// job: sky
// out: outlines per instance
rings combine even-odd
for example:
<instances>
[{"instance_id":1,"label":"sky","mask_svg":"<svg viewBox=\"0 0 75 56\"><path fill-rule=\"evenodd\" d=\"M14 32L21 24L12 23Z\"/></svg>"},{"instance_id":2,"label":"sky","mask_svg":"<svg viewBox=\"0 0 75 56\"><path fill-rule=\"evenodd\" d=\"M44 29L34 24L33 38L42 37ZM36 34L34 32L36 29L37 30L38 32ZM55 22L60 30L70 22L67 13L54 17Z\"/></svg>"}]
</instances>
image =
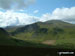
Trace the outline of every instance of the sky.
<instances>
[{"instance_id":1,"label":"sky","mask_svg":"<svg viewBox=\"0 0 75 56\"><path fill-rule=\"evenodd\" d=\"M75 0L6 0L8 1L4 0L0 0L0 27L13 26L21 25L25 25L37 22L37 21L41 21L44 22L50 20L61 20L72 23L75 23Z\"/></svg>"}]
</instances>

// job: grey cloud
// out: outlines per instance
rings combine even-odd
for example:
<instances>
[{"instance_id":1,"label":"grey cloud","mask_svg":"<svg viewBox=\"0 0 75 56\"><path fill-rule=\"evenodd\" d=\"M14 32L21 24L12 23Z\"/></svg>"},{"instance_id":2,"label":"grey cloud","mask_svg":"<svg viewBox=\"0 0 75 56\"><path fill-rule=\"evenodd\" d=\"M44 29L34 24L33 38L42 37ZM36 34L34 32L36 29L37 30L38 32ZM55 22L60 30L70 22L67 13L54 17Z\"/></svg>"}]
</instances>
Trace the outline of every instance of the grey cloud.
<instances>
[{"instance_id":1,"label":"grey cloud","mask_svg":"<svg viewBox=\"0 0 75 56\"><path fill-rule=\"evenodd\" d=\"M12 9L23 9L30 5L34 3L35 0L0 0L0 8L3 9L7 10L12 8ZM13 8L11 7L13 6ZM14 4L15 4L15 5L14 6Z\"/></svg>"}]
</instances>

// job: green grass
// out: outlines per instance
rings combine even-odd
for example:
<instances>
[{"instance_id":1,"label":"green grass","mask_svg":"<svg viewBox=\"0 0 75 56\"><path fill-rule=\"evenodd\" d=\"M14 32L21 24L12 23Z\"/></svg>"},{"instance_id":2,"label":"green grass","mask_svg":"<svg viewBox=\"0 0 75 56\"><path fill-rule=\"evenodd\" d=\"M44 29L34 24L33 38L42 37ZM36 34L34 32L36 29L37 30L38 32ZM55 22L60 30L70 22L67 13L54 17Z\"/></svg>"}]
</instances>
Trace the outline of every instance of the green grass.
<instances>
[{"instance_id":1,"label":"green grass","mask_svg":"<svg viewBox=\"0 0 75 56\"><path fill-rule=\"evenodd\" d=\"M56 40L56 46L60 48L64 48L67 49L65 48L70 49L75 49L75 38L69 38L67 39L62 39Z\"/></svg>"}]
</instances>

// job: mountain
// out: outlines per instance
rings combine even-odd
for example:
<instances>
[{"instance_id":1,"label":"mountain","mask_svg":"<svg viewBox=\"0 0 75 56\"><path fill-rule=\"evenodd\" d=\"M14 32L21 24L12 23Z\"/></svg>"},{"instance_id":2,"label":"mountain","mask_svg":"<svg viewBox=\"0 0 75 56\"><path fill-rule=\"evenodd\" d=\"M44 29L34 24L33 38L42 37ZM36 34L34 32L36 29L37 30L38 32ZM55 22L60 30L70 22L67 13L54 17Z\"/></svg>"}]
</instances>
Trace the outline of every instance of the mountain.
<instances>
[{"instance_id":1,"label":"mountain","mask_svg":"<svg viewBox=\"0 0 75 56\"><path fill-rule=\"evenodd\" d=\"M72 35L74 34L75 31L74 30L75 30L75 25L74 24L70 24L71 23L64 22L59 20L46 21L46 22L37 22L33 24L27 25L26 26L22 26L22 27L17 28L14 31L11 31L12 29L9 30L10 32L13 36L20 37L26 39L26 38L33 38L34 39L34 38L42 38L41 36L43 36L43 37L48 37L49 39L52 39L53 36L53 39L56 38L58 34L59 36L61 35L64 36L64 38L67 36L67 37L71 37L71 35L70 36L67 36L67 33L69 35L70 33L73 33ZM65 35L65 36L64 35Z\"/></svg>"},{"instance_id":2,"label":"mountain","mask_svg":"<svg viewBox=\"0 0 75 56\"><path fill-rule=\"evenodd\" d=\"M74 42L75 38L75 24L71 24L63 21L57 20L53 20L49 21L43 22L38 22L28 25L27 25L20 27L20 26L16 28L13 27L13 29L16 29L12 31L12 28L11 28L8 30L6 30L10 33L11 33L12 36L14 36L14 38L22 40L31 42L36 43L40 43L49 45L53 45L58 47L62 47L62 49L65 45L67 47L65 48L71 47L75 47L75 42L74 44L75 40Z\"/></svg>"},{"instance_id":3,"label":"mountain","mask_svg":"<svg viewBox=\"0 0 75 56\"><path fill-rule=\"evenodd\" d=\"M44 34L52 32L51 33L58 31L56 32L61 33L63 33L65 29L66 32L67 27L69 29L73 28L74 30L75 26L75 25L65 22L58 20L51 20L53 21L41 22L37 22L33 24L28 25L16 28L14 31L11 31L12 35L16 35L22 33L26 33L24 34L29 33L33 33L33 35L41 33L42 34L43 33ZM9 32L11 30L10 28Z\"/></svg>"}]
</instances>

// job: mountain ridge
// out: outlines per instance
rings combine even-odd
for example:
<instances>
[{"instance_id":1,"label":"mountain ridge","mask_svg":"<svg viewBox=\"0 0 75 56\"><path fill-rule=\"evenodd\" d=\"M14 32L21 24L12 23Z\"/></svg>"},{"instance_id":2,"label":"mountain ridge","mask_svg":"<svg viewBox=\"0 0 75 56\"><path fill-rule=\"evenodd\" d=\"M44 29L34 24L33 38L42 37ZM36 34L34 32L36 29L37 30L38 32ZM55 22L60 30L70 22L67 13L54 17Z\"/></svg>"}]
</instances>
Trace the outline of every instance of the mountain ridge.
<instances>
[{"instance_id":1,"label":"mountain ridge","mask_svg":"<svg viewBox=\"0 0 75 56\"><path fill-rule=\"evenodd\" d=\"M53 21L42 22L38 22L28 25L17 28L16 29L16 30L11 31L11 29L7 32L9 32L14 36L20 39L24 39L22 40L31 39L29 40L34 39L38 39L38 40L42 39L47 40L45 39L55 39L66 38L75 37L71 35L74 35L75 25L73 24L72 24L58 20L51 20ZM74 33L72 34L69 33ZM50 22L50 23L49 24L49 22ZM22 38L20 38L20 37L21 37ZM54 38L52 38L52 37L53 37ZM57 38L58 37L60 38Z\"/></svg>"},{"instance_id":2,"label":"mountain ridge","mask_svg":"<svg viewBox=\"0 0 75 56\"><path fill-rule=\"evenodd\" d=\"M52 47L54 46L58 48L58 47L63 48L67 47L66 48L74 47L75 45L74 41L75 43L75 25L73 24L68 23L61 21L50 21L46 22L38 22L28 25L23 26L19 27L21 26L17 27L12 27L14 28L9 27L9 29L6 29L4 31L6 30L7 31L4 35L3 33L3 35L4 37L2 41L5 43L8 41L8 43L10 43L14 44L15 42L15 45L24 46L40 46L42 45L43 48L44 45L41 44L45 44L48 45L51 45L47 47L53 46ZM7 36L8 38L11 38L11 37L9 37L8 36L6 33L7 33L7 32L10 33L12 37L13 39L14 40L11 39L10 41L6 38L6 41L4 42L6 36L5 35L6 34ZM52 23L49 23L50 22ZM73 46L70 46L71 45Z\"/></svg>"},{"instance_id":3,"label":"mountain ridge","mask_svg":"<svg viewBox=\"0 0 75 56\"><path fill-rule=\"evenodd\" d=\"M58 20L51 20L53 21L40 22L38 22L28 25L17 28L16 31L17 33L23 31L23 33L25 29L27 31L28 30L29 31L34 30L35 31L41 29L39 28L44 28L49 27L49 29L52 25L54 28L60 27L58 28L64 28L71 27L75 26L75 25L62 21ZM40 27L40 25L41 25L41 26ZM41 27L42 26L44 27Z\"/></svg>"}]
</instances>

